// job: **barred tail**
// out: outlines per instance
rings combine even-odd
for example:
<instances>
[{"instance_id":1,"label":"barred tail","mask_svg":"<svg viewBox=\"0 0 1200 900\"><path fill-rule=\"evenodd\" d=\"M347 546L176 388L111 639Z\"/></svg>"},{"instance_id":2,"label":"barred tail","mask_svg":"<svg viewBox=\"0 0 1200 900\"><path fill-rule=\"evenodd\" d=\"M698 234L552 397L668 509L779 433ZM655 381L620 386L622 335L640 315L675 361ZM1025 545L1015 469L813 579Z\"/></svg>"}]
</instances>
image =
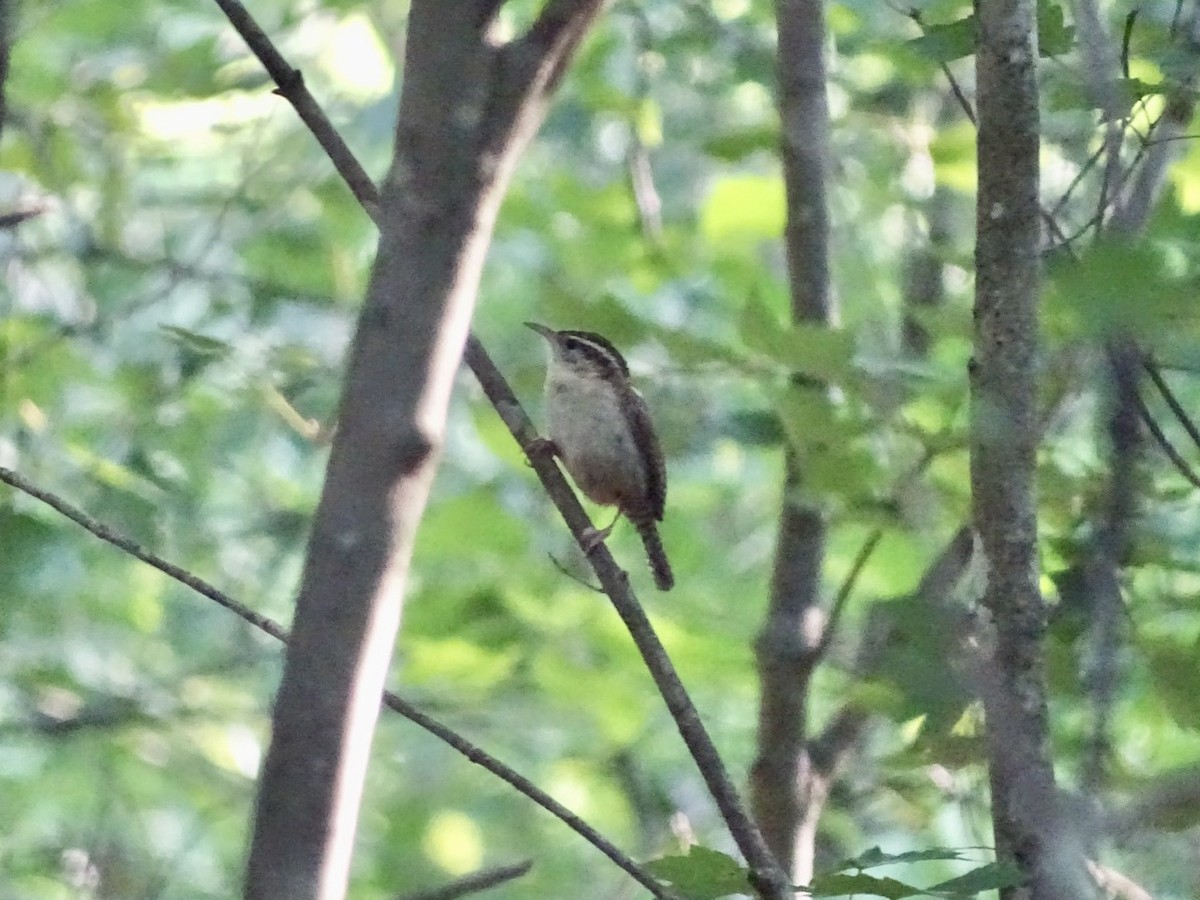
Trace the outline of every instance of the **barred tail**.
<instances>
[{"instance_id":1,"label":"barred tail","mask_svg":"<svg viewBox=\"0 0 1200 900\"><path fill-rule=\"evenodd\" d=\"M671 590L674 585L674 577L664 548L653 520L634 522L645 548L657 588L662 591Z\"/></svg>"}]
</instances>

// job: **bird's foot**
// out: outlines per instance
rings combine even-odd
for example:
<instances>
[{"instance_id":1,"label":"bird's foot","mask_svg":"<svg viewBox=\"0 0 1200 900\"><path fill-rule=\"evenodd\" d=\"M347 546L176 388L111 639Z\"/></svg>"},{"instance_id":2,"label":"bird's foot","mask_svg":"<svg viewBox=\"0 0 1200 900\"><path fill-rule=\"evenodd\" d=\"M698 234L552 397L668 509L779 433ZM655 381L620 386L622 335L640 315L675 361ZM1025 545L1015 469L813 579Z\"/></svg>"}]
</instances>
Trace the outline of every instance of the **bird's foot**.
<instances>
[{"instance_id":1,"label":"bird's foot","mask_svg":"<svg viewBox=\"0 0 1200 900\"><path fill-rule=\"evenodd\" d=\"M619 510L612 522L606 527L602 529L597 529L590 526L583 531L580 537L580 544L585 553L589 554L594 550L609 537L621 515Z\"/></svg>"},{"instance_id":2,"label":"bird's foot","mask_svg":"<svg viewBox=\"0 0 1200 900\"><path fill-rule=\"evenodd\" d=\"M608 538L612 530L612 525L603 529L597 529L591 526L587 527L580 535L580 544L585 553L589 554L593 551Z\"/></svg>"},{"instance_id":3,"label":"bird's foot","mask_svg":"<svg viewBox=\"0 0 1200 900\"><path fill-rule=\"evenodd\" d=\"M524 448L530 465L535 457L542 456L552 458L562 455L559 446L552 439L540 436L534 438L528 442Z\"/></svg>"}]
</instances>

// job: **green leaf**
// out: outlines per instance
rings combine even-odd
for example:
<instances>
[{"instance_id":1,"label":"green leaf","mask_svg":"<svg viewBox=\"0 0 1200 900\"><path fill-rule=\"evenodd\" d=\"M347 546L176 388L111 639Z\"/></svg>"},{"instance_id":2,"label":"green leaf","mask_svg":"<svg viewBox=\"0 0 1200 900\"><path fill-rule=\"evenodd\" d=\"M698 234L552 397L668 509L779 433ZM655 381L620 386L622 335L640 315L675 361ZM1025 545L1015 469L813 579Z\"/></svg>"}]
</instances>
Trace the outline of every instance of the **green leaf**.
<instances>
[{"instance_id":1,"label":"green leaf","mask_svg":"<svg viewBox=\"0 0 1200 900\"><path fill-rule=\"evenodd\" d=\"M812 897L838 897L846 895L860 895L884 897L892 900L923 895L925 891L892 878L882 878L862 873L852 874L836 873L817 877L809 888Z\"/></svg>"},{"instance_id":2,"label":"green leaf","mask_svg":"<svg viewBox=\"0 0 1200 900\"><path fill-rule=\"evenodd\" d=\"M700 211L700 232L713 244L734 240L777 240L782 234L786 220L786 202L783 182L779 174L769 175L738 174L719 178L713 186Z\"/></svg>"},{"instance_id":3,"label":"green leaf","mask_svg":"<svg viewBox=\"0 0 1200 900\"><path fill-rule=\"evenodd\" d=\"M983 865L960 876L938 884L928 889L931 894L935 892L955 896L966 894L977 894L987 891L997 890L1018 885L1025 881L1021 872L1014 864L993 862Z\"/></svg>"},{"instance_id":4,"label":"green leaf","mask_svg":"<svg viewBox=\"0 0 1200 900\"><path fill-rule=\"evenodd\" d=\"M686 856L669 856L648 862L645 866L655 877L671 885L690 900L716 900L723 897L752 894L752 890L747 870L730 857L720 852L699 846L691 846Z\"/></svg>"},{"instance_id":5,"label":"green leaf","mask_svg":"<svg viewBox=\"0 0 1200 900\"><path fill-rule=\"evenodd\" d=\"M1164 244L1146 239L1133 243L1111 240L1098 241L1079 261L1062 260L1050 268L1046 294L1046 319L1048 327L1071 337L1105 337L1113 333L1152 334L1157 331L1174 330L1193 316L1195 311L1195 285L1179 271L1177 261Z\"/></svg>"},{"instance_id":6,"label":"green leaf","mask_svg":"<svg viewBox=\"0 0 1200 900\"><path fill-rule=\"evenodd\" d=\"M921 55L940 63L945 63L974 54L976 44L976 16L972 15L950 23L942 24L923 25L923 34L909 41L907 45Z\"/></svg>"},{"instance_id":7,"label":"green leaf","mask_svg":"<svg viewBox=\"0 0 1200 900\"><path fill-rule=\"evenodd\" d=\"M1196 701L1200 694L1200 667L1196 666L1197 653L1200 648L1196 642L1185 646L1163 640L1158 640L1143 648L1151 676L1156 688L1156 692L1176 722L1185 728L1200 729L1200 704Z\"/></svg>"},{"instance_id":8,"label":"green leaf","mask_svg":"<svg viewBox=\"0 0 1200 900\"><path fill-rule=\"evenodd\" d=\"M1066 25L1064 12L1061 6L1048 0L1039 0L1037 13L1038 25L1039 54L1042 58L1057 56L1070 52L1074 45L1075 29Z\"/></svg>"},{"instance_id":9,"label":"green leaf","mask_svg":"<svg viewBox=\"0 0 1200 900\"><path fill-rule=\"evenodd\" d=\"M836 383L846 381L851 371L854 348L853 339L849 333L807 323L784 325L759 297L753 296L743 309L739 324L740 334L747 347L769 358L791 372L825 382Z\"/></svg>"},{"instance_id":10,"label":"green leaf","mask_svg":"<svg viewBox=\"0 0 1200 900\"><path fill-rule=\"evenodd\" d=\"M924 34L907 42L909 46L921 55L940 63L947 63L974 54L976 48L978 28L976 16L972 14L956 21L942 24L922 25ZM1054 57L1069 52L1074 45L1075 29L1066 25L1062 7L1050 0L1038 0L1038 28L1039 56L1044 57Z\"/></svg>"}]
</instances>

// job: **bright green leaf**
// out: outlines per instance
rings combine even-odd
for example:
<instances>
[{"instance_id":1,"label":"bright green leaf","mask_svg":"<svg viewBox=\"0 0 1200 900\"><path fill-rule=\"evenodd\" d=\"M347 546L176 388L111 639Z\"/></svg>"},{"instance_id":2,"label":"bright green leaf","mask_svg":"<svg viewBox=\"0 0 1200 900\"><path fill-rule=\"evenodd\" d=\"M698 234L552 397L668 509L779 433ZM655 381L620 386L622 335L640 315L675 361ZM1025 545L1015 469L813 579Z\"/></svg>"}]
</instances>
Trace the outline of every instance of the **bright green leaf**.
<instances>
[{"instance_id":1,"label":"bright green leaf","mask_svg":"<svg viewBox=\"0 0 1200 900\"><path fill-rule=\"evenodd\" d=\"M686 856L669 856L647 862L645 866L655 877L671 885L689 900L714 900L724 897L753 894L747 870L730 857L717 851L693 845Z\"/></svg>"},{"instance_id":2,"label":"bright green leaf","mask_svg":"<svg viewBox=\"0 0 1200 900\"><path fill-rule=\"evenodd\" d=\"M786 203L782 179L778 174L768 175L737 174L720 177L712 187L700 211L700 230L706 239L718 245L726 241L743 241L778 240L783 232L786 216Z\"/></svg>"}]
</instances>

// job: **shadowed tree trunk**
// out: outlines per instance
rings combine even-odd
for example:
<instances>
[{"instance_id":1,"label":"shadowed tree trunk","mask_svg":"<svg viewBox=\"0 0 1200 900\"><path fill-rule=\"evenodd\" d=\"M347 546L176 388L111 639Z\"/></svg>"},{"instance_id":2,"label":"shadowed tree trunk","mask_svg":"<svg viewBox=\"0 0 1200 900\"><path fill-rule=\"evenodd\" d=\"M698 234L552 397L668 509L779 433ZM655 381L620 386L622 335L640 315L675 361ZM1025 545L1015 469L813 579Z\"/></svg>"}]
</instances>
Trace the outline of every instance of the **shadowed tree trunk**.
<instances>
[{"instance_id":1,"label":"shadowed tree trunk","mask_svg":"<svg viewBox=\"0 0 1200 900\"><path fill-rule=\"evenodd\" d=\"M811 881L816 826L829 784L827 774L814 758L808 743L808 694L810 677L821 656L824 614L819 600L827 527L821 510L800 498L804 475L794 454L787 452L783 504L767 615L756 643L761 688L756 757L750 777L754 813L772 852L797 883ZM776 7L778 34L778 102L782 126L781 145L788 211L786 246L793 320L828 324L832 318L828 264L829 232L826 192L829 120L824 53L825 33L823 0L778 0ZM791 389L821 391L823 386L797 383Z\"/></svg>"},{"instance_id":2,"label":"shadowed tree trunk","mask_svg":"<svg viewBox=\"0 0 1200 900\"><path fill-rule=\"evenodd\" d=\"M977 55L978 165L975 330L971 378L971 469L973 512L987 567L987 586L983 600L994 626L991 650L981 669L997 858L1017 865L1026 881L1001 891L1005 900L1058 900L1083 895L1083 859L1072 829L1060 814L1049 748L1043 647L1045 608L1039 586L1035 470L1038 438L1036 364L1040 248L1038 62L1035 0L980 0Z\"/></svg>"},{"instance_id":3,"label":"shadowed tree trunk","mask_svg":"<svg viewBox=\"0 0 1200 900\"><path fill-rule=\"evenodd\" d=\"M415 0L411 8L394 157L381 194L378 253L353 346L326 480L310 541L257 801L255 826L246 879L246 896L266 900L344 897L367 760L401 610L409 559L439 455L449 394L467 336L482 266L498 208L518 154L542 119L547 99L602 3L598 0L550 0L527 33L501 45L489 33L501 3L491 0L450 4L434 0Z\"/></svg>"}]
</instances>

